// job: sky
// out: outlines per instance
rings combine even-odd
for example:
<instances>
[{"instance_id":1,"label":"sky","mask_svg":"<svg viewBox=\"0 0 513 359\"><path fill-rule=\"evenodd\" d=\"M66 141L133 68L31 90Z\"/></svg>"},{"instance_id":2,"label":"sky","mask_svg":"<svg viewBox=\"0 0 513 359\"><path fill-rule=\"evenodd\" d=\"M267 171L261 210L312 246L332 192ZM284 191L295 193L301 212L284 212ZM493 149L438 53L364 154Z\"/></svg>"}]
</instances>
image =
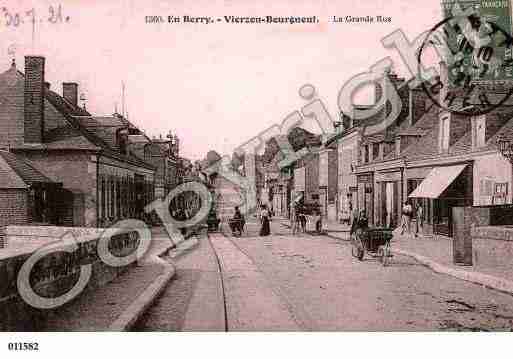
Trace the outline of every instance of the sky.
<instances>
[{"instance_id":1,"label":"sky","mask_svg":"<svg viewBox=\"0 0 513 359\"><path fill-rule=\"evenodd\" d=\"M193 159L201 159L211 149L230 155L234 149L273 124L279 124L289 114L307 104L297 93L303 84L311 83L333 117L338 113L337 96L345 81L359 73L368 71L371 66L386 56L390 56L398 73L409 77L396 50L384 48L380 39L400 28L411 40L441 20L440 1L412 0L380 1L376 0L354 1L284 0L234 1L199 0L193 1L74 0L64 1L59 5L56 1L33 1L17 0L4 2L0 17L0 71L7 70L14 55L19 70L23 71L24 55L43 55L46 59L46 79L57 93L62 93L62 82L70 81L79 83L79 91L85 93L87 109L94 114L103 115L122 110L122 82L125 84L125 106L129 119L151 136L166 135L170 130L181 138L181 155ZM166 19L168 15L180 16L318 16L319 24L226 24L221 21L213 24L169 23L145 23L145 16L161 16ZM331 23L330 18L348 16L384 16L392 18L390 23ZM28 12L35 10L36 18L35 32ZM20 14L20 23L15 26L15 14Z\"/></svg>"}]
</instances>

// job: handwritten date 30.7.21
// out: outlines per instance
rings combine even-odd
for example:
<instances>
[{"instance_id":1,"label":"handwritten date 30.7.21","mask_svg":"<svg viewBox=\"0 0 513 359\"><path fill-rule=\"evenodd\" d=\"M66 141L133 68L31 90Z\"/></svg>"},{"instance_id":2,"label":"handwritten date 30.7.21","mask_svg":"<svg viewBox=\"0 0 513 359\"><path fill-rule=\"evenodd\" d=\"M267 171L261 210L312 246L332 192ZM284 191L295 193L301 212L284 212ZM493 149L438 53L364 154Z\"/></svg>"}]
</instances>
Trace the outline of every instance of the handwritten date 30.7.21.
<instances>
[{"instance_id":1,"label":"handwritten date 30.7.21","mask_svg":"<svg viewBox=\"0 0 513 359\"><path fill-rule=\"evenodd\" d=\"M33 24L46 22L52 24L70 22L70 17L63 14L62 4L49 6L47 10L40 13L34 8L24 11L13 11L5 7L0 8L3 19L0 19L0 27L3 23L6 27L17 27L26 24Z\"/></svg>"}]
</instances>

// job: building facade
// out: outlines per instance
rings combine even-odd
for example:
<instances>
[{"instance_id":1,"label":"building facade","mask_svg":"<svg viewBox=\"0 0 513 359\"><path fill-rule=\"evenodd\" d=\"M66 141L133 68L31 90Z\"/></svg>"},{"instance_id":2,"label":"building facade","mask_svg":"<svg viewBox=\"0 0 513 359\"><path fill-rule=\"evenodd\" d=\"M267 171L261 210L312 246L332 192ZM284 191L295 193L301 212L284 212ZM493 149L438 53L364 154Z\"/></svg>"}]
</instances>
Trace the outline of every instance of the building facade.
<instances>
[{"instance_id":1,"label":"building facade","mask_svg":"<svg viewBox=\"0 0 513 359\"><path fill-rule=\"evenodd\" d=\"M0 89L3 105L0 109L0 131L5 134L0 140L0 147L14 154L53 182L62 184L57 197L60 202L51 204L54 212L59 211L60 224L68 226L107 226L119 219L128 218L145 218L144 208L153 198L154 176L155 168L128 151L128 136L135 134L139 131L120 116L94 116L78 105L78 83L63 83L63 97L52 90L45 80L45 61L44 57L26 56L25 61L25 73L18 71L14 62L10 69L0 75Z\"/></svg>"}]
</instances>

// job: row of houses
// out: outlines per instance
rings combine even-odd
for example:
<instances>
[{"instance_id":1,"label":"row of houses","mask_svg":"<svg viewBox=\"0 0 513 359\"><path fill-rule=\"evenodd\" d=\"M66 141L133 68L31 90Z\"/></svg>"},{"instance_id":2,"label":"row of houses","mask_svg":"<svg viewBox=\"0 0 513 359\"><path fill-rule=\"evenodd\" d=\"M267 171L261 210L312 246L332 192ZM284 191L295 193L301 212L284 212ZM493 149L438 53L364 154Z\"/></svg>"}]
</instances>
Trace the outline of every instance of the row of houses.
<instances>
[{"instance_id":1,"label":"row of houses","mask_svg":"<svg viewBox=\"0 0 513 359\"><path fill-rule=\"evenodd\" d=\"M331 221L343 221L349 219L351 212L365 210L372 226L396 227L400 224L402 208L406 201L423 207L424 224L423 231L427 234L452 235L452 208L456 206L498 206L512 203L512 164L498 152L497 143L498 137L513 137L513 101L508 100L494 110L484 114L472 115L457 114L446 110L434 103L421 87L409 88L404 79L387 70L384 74L397 90L403 107L395 122L379 133L366 136L366 126L382 121L390 110L390 104L368 119L360 122L353 120L351 114L342 114L335 133L325 136L310 135L310 141L304 144L312 154L283 169L276 166L283 155L269 142L265 151L272 153L272 158L257 157L264 180L256 183L263 195L260 200L269 204L278 215L289 216L292 201L298 197L319 207L323 215ZM489 98L506 96L507 90L502 86L488 86L486 90ZM376 85L374 98L379 99L384 86ZM442 63L441 68L441 80L447 82L447 71Z\"/></svg>"},{"instance_id":2,"label":"row of houses","mask_svg":"<svg viewBox=\"0 0 513 359\"><path fill-rule=\"evenodd\" d=\"M45 79L45 57L27 55L23 72L19 71L14 60L8 70L0 74L0 166L0 229L6 225L49 224L67 226L105 227L121 219L130 218L146 219L147 215L144 210L145 206L156 198L163 197L179 184L191 166L189 162L179 156L179 139L169 134L166 139L151 139L125 117L117 113L106 116L94 115L79 105L78 84L72 82L62 83L62 96L54 91Z\"/></svg>"}]
</instances>

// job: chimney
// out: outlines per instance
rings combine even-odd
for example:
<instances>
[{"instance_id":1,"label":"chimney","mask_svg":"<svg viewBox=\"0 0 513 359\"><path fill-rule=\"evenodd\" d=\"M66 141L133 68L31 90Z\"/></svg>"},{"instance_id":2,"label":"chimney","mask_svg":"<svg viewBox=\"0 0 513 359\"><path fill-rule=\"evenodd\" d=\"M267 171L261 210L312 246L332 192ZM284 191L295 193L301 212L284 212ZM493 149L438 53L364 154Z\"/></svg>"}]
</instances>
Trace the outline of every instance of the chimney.
<instances>
[{"instance_id":1,"label":"chimney","mask_svg":"<svg viewBox=\"0 0 513 359\"><path fill-rule=\"evenodd\" d=\"M383 81L380 81L380 83L375 82L374 100L375 105L377 102L381 100L381 96L383 95Z\"/></svg>"},{"instance_id":2,"label":"chimney","mask_svg":"<svg viewBox=\"0 0 513 359\"><path fill-rule=\"evenodd\" d=\"M447 97L449 85L449 81L448 70L447 64L445 62L441 61L439 64L440 68L440 82L442 87L441 88L439 94L439 103L443 106L445 107L447 103Z\"/></svg>"},{"instance_id":3,"label":"chimney","mask_svg":"<svg viewBox=\"0 0 513 359\"><path fill-rule=\"evenodd\" d=\"M64 83L63 84L63 96L67 101L71 103L75 106L78 106L78 84L73 82L66 82Z\"/></svg>"},{"instance_id":4,"label":"chimney","mask_svg":"<svg viewBox=\"0 0 513 359\"><path fill-rule=\"evenodd\" d=\"M24 94L24 143L43 143L44 119L44 95L45 87L44 74L45 58L38 56L25 56L25 71Z\"/></svg>"}]
</instances>

